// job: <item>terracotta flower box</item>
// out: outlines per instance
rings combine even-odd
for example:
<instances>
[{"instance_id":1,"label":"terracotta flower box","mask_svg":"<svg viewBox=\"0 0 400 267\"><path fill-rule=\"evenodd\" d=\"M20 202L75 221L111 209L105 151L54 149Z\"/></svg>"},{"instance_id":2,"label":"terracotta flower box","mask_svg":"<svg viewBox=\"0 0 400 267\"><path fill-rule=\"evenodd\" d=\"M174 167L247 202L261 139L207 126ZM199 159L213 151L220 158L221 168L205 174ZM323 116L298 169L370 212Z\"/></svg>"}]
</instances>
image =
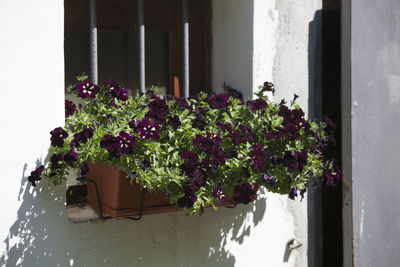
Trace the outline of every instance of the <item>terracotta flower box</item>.
<instances>
[{"instance_id":1,"label":"terracotta flower box","mask_svg":"<svg viewBox=\"0 0 400 267\"><path fill-rule=\"evenodd\" d=\"M87 179L94 180L98 187L103 211L112 217L127 217L139 215L142 197L142 189L140 185L136 183L130 184L130 180L126 178L125 173L110 165L97 163L89 163L89 171L86 175ZM154 192L146 191L143 210L143 214L149 214L170 212L182 210L175 205L170 203L168 195L161 191ZM95 187L93 183L87 183L88 197L88 204L97 211L99 209ZM234 205L234 200L230 200L223 203L217 204L217 206L223 206Z\"/></svg>"}]
</instances>

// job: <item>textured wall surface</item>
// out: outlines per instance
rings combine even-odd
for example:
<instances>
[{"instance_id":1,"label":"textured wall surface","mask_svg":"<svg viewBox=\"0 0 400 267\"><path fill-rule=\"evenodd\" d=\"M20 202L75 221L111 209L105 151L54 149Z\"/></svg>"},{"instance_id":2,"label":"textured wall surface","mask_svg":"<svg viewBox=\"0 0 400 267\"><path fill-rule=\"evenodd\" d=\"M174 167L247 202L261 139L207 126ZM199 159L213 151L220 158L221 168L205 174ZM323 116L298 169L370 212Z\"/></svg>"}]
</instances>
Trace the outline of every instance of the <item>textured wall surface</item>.
<instances>
[{"instance_id":1,"label":"textured wall surface","mask_svg":"<svg viewBox=\"0 0 400 267\"><path fill-rule=\"evenodd\" d=\"M369 1L351 0L351 6L344 3L347 10L343 15L343 37L345 57L350 55L343 63L343 69L348 71L344 78L344 97L343 116L346 128L344 129L345 146L351 146L351 149L344 149L344 159L352 158L344 166L344 177L346 184L351 184L344 190L345 200L352 200L352 209L350 213L347 207L345 212L345 266L352 266L352 259L355 266L400 266L400 221L399 194L400 182L399 178L400 168L398 151L400 150L400 62L400 18L398 14L400 7L400 2L396 0ZM349 241L353 243L353 252L348 245Z\"/></svg>"},{"instance_id":2,"label":"textured wall surface","mask_svg":"<svg viewBox=\"0 0 400 267\"><path fill-rule=\"evenodd\" d=\"M169 214L150 215L137 222L122 219L103 222L72 224L68 222L65 213L65 187L48 187L44 180L34 190L27 182L27 177L37 164L45 160L49 143L49 131L64 122L63 0L32 1L26 0L17 2L0 0L0 80L2 85L0 91L1 106L0 195L2 217L0 224L0 265L5 266L218 266L307 266L307 200L293 202L284 197L268 193L262 190L255 204L234 209L221 208L216 212L209 210L202 216L187 217L181 212ZM279 91L276 98L279 102L282 97L291 98L294 92L300 95L303 106L307 111L308 83L308 28L318 6L318 0L308 0L307 4L294 1L230 0L214 0L212 4L213 12L213 86L216 91L225 81L243 92L246 98L251 98L256 87L265 80L276 82ZM304 245L291 253L287 250L287 241L295 237Z\"/></svg>"}]
</instances>

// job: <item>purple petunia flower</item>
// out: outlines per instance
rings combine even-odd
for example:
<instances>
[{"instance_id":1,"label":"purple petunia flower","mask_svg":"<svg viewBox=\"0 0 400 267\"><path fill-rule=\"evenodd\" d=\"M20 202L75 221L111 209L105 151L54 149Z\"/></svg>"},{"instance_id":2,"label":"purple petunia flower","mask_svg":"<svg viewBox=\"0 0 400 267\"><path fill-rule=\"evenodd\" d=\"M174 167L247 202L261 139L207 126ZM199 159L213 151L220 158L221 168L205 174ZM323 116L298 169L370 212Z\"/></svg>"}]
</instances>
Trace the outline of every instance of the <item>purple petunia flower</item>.
<instances>
[{"instance_id":1,"label":"purple petunia flower","mask_svg":"<svg viewBox=\"0 0 400 267\"><path fill-rule=\"evenodd\" d=\"M238 144L242 144L246 143L246 140L244 135L240 132L236 130L232 130L229 135L233 142L238 145Z\"/></svg>"},{"instance_id":2,"label":"purple petunia flower","mask_svg":"<svg viewBox=\"0 0 400 267\"><path fill-rule=\"evenodd\" d=\"M264 173L263 175L262 173L262 179L267 185L271 186L275 186L277 183L277 179L273 177L269 176L268 175Z\"/></svg>"},{"instance_id":3,"label":"purple petunia flower","mask_svg":"<svg viewBox=\"0 0 400 267\"><path fill-rule=\"evenodd\" d=\"M31 173L29 177L28 178L29 182L31 182L32 186L36 186L36 182L40 180L41 180L41 176L44 169L44 166L42 165L40 166L33 171Z\"/></svg>"},{"instance_id":4,"label":"purple petunia flower","mask_svg":"<svg viewBox=\"0 0 400 267\"><path fill-rule=\"evenodd\" d=\"M267 160L267 154L263 147L264 146L258 145L256 146L254 146L252 150L249 154L249 155L252 160L252 167L256 170L261 170L264 166Z\"/></svg>"},{"instance_id":5,"label":"purple petunia flower","mask_svg":"<svg viewBox=\"0 0 400 267\"><path fill-rule=\"evenodd\" d=\"M72 150L70 150L63 156L63 160L67 163L67 165L72 167L74 162L76 162L78 158L78 156L76 152L71 149Z\"/></svg>"},{"instance_id":6,"label":"purple petunia flower","mask_svg":"<svg viewBox=\"0 0 400 267\"><path fill-rule=\"evenodd\" d=\"M188 208L192 208L197 199L197 198L192 188L190 187L185 187L184 189L185 195L177 201L178 206L182 208L184 207Z\"/></svg>"},{"instance_id":7,"label":"purple petunia flower","mask_svg":"<svg viewBox=\"0 0 400 267\"><path fill-rule=\"evenodd\" d=\"M263 90L272 92L273 94L275 93L275 89L273 83L269 82L264 82L263 86Z\"/></svg>"},{"instance_id":8,"label":"purple petunia flower","mask_svg":"<svg viewBox=\"0 0 400 267\"><path fill-rule=\"evenodd\" d=\"M283 132L281 131L275 131L271 130L267 132L265 136L268 140L280 138L283 136Z\"/></svg>"},{"instance_id":9,"label":"purple petunia flower","mask_svg":"<svg viewBox=\"0 0 400 267\"><path fill-rule=\"evenodd\" d=\"M291 172L298 171L302 171L307 163L308 157L308 153L304 150L300 152L298 151L286 151L284 157L282 161L283 165L289 169L287 170Z\"/></svg>"},{"instance_id":10,"label":"purple petunia flower","mask_svg":"<svg viewBox=\"0 0 400 267\"><path fill-rule=\"evenodd\" d=\"M224 164L228 158L227 154L218 146L216 145L215 144L212 148L211 152L210 152L212 159L216 165L220 164Z\"/></svg>"},{"instance_id":11,"label":"purple petunia flower","mask_svg":"<svg viewBox=\"0 0 400 267\"><path fill-rule=\"evenodd\" d=\"M150 140L148 139L154 140L158 140L160 137L159 128L158 124L154 123L152 123L148 120L146 119L139 123L138 128L139 133L141 138L145 140Z\"/></svg>"},{"instance_id":12,"label":"purple petunia flower","mask_svg":"<svg viewBox=\"0 0 400 267\"><path fill-rule=\"evenodd\" d=\"M191 186L194 191L196 192L201 188L199 187L203 186L207 179L206 173L200 168L196 168L190 175L187 180L193 186Z\"/></svg>"},{"instance_id":13,"label":"purple petunia flower","mask_svg":"<svg viewBox=\"0 0 400 267\"><path fill-rule=\"evenodd\" d=\"M66 100L65 101L65 118L67 118L72 115L77 111L76 106L72 101Z\"/></svg>"},{"instance_id":14,"label":"purple petunia flower","mask_svg":"<svg viewBox=\"0 0 400 267\"><path fill-rule=\"evenodd\" d=\"M176 103L180 106L179 107L186 109L191 109L191 107L187 102L185 98L181 97L177 97L176 99Z\"/></svg>"},{"instance_id":15,"label":"purple petunia flower","mask_svg":"<svg viewBox=\"0 0 400 267\"><path fill-rule=\"evenodd\" d=\"M100 143L100 147L105 148L109 153L109 159L112 159L113 157L117 157L118 153L118 146L116 145L117 141L117 139L111 135L107 134L101 139Z\"/></svg>"},{"instance_id":16,"label":"purple petunia flower","mask_svg":"<svg viewBox=\"0 0 400 267\"><path fill-rule=\"evenodd\" d=\"M290 141L295 141L298 137L299 139L300 133L300 129L298 126L291 122L287 122L282 130L281 129L282 134L286 135Z\"/></svg>"},{"instance_id":17,"label":"purple petunia flower","mask_svg":"<svg viewBox=\"0 0 400 267\"><path fill-rule=\"evenodd\" d=\"M87 80L85 80L77 84L78 92L80 97L85 98L94 98L95 96L98 92L99 91L99 87L96 85L92 83Z\"/></svg>"},{"instance_id":18,"label":"purple petunia flower","mask_svg":"<svg viewBox=\"0 0 400 267\"><path fill-rule=\"evenodd\" d=\"M255 197L257 197L255 188L249 183L245 183L241 185L237 185L234 189L234 195L233 197L235 202L238 203L248 204L254 200L257 198Z\"/></svg>"},{"instance_id":19,"label":"purple petunia flower","mask_svg":"<svg viewBox=\"0 0 400 267\"><path fill-rule=\"evenodd\" d=\"M201 135L196 135L195 140L194 138L193 144L198 147L208 156L212 157L213 161L217 164L224 164L228 157L224 151L220 148L219 144L221 144L222 140L219 134L217 134L207 133L207 137L205 137Z\"/></svg>"},{"instance_id":20,"label":"purple petunia flower","mask_svg":"<svg viewBox=\"0 0 400 267\"><path fill-rule=\"evenodd\" d=\"M331 186L333 187L338 185L341 178L341 172L339 166L334 163L330 164L329 162L325 168L323 176L323 180L326 184L327 186Z\"/></svg>"},{"instance_id":21,"label":"purple petunia flower","mask_svg":"<svg viewBox=\"0 0 400 267\"><path fill-rule=\"evenodd\" d=\"M290 190L289 194L289 198L293 200L295 200L295 197L299 195L298 194L297 191L295 187L292 187Z\"/></svg>"},{"instance_id":22,"label":"purple petunia flower","mask_svg":"<svg viewBox=\"0 0 400 267\"><path fill-rule=\"evenodd\" d=\"M227 201L228 199L227 195L224 191L222 187L221 182L218 182L212 193L215 198L221 203Z\"/></svg>"},{"instance_id":23,"label":"purple petunia flower","mask_svg":"<svg viewBox=\"0 0 400 267\"><path fill-rule=\"evenodd\" d=\"M124 131L121 131L117 137L113 137L112 135L105 135L100 142L100 147L105 148L109 153L109 159L112 159L113 157L118 158L122 156L123 155L130 154L134 153L136 144L135 139L135 137L131 135Z\"/></svg>"},{"instance_id":24,"label":"purple petunia flower","mask_svg":"<svg viewBox=\"0 0 400 267\"><path fill-rule=\"evenodd\" d=\"M185 166L190 168L197 164L198 164L198 154L195 152L187 150L185 150L181 153L180 157L184 160L184 164Z\"/></svg>"},{"instance_id":25,"label":"purple petunia flower","mask_svg":"<svg viewBox=\"0 0 400 267\"><path fill-rule=\"evenodd\" d=\"M61 168L63 164L63 154L61 153L56 153L58 154L53 154L50 159L51 164L51 168L52 170L56 170Z\"/></svg>"},{"instance_id":26,"label":"purple petunia flower","mask_svg":"<svg viewBox=\"0 0 400 267\"><path fill-rule=\"evenodd\" d=\"M149 111L146 113L145 118L149 120L151 120L155 123L160 124L164 124L169 110L165 99L161 99L160 97L156 96L155 96L153 101L151 101L148 105Z\"/></svg>"},{"instance_id":27,"label":"purple petunia flower","mask_svg":"<svg viewBox=\"0 0 400 267\"><path fill-rule=\"evenodd\" d=\"M200 130L204 130L206 124L204 115L199 111L197 109L195 113L196 117L192 122L192 126Z\"/></svg>"},{"instance_id":28,"label":"purple petunia flower","mask_svg":"<svg viewBox=\"0 0 400 267\"><path fill-rule=\"evenodd\" d=\"M228 94L215 94L210 97L207 98L206 101L210 106L211 108L216 109L225 108L229 106L230 104L228 100L229 96Z\"/></svg>"},{"instance_id":29,"label":"purple petunia flower","mask_svg":"<svg viewBox=\"0 0 400 267\"><path fill-rule=\"evenodd\" d=\"M226 131L231 132L232 130L232 125L230 123L224 124L218 121L216 124L217 124L217 125L221 130L222 131Z\"/></svg>"},{"instance_id":30,"label":"purple petunia flower","mask_svg":"<svg viewBox=\"0 0 400 267\"><path fill-rule=\"evenodd\" d=\"M135 151L136 142L135 141L135 137L124 131L121 131L118 136L116 140L119 147L118 150L118 155L122 155L131 154Z\"/></svg>"},{"instance_id":31,"label":"purple petunia flower","mask_svg":"<svg viewBox=\"0 0 400 267\"><path fill-rule=\"evenodd\" d=\"M210 153L208 152L211 151L212 148L214 144L214 143L212 139L209 139L201 135L196 135L194 140L193 141L193 145L199 147L200 149L201 150L206 153Z\"/></svg>"},{"instance_id":32,"label":"purple petunia flower","mask_svg":"<svg viewBox=\"0 0 400 267\"><path fill-rule=\"evenodd\" d=\"M56 128L50 132L51 136L50 141L51 139L51 145L55 147L63 147L64 143L64 138L65 140L68 136L68 134L62 127L58 127Z\"/></svg>"},{"instance_id":33,"label":"purple petunia flower","mask_svg":"<svg viewBox=\"0 0 400 267\"><path fill-rule=\"evenodd\" d=\"M168 125L171 125L174 130L178 130L176 129L181 126L181 121L179 120L179 116L175 115L172 115L168 117Z\"/></svg>"},{"instance_id":34,"label":"purple petunia flower","mask_svg":"<svg viewBox=\"0 0 400 267\"><path fill-rule=\"evenodd\" d=\"M123 88L113 80L109 80L105 82L105 87L109 90L109 94L110 96L119 100L126 101L128 98L128 91L124 88Z\"/></svg>"},{"instance_id":35,"label":"purple petunia flower","mask_svg":"<svg viewBox=\"0 0 400 267\"><path fill-rule=\"evenodd\" d=\"M257 110L261 110L265 109L268 105L266 101L262 99L257 99L251 102L250 103L250 108L253 112Z\"/></svg>"},{"instance_id":36,"label":"purple petunia flower","mask_svg":"<svg viewBox=\"0 0 400 267\"><path fill-rule=\"evenodd\" d=\"M278 115L284 118L283 123L282 121L283 129L282 128L281 131L283 135L287 136L289 140L293 141L297 139L300 135L299 131L301 130L299 129L304 129L307 134L311 134L312 133L311 128L309 124L304 118L304 113L300 108L296 109L290 110L287 106L282 104L279 108L279 110Z\"/></svg>"},{"instance_id":37,"label":"purple petunia flower","mask_svg":"<svg viewBox=\"0 0 400 267\"><path fill-rule=\"evenodd\" d=\"M240 130L245 136L248 140L253 140L254 138L254 136L248 127L244 125L240 125L239 128Z\"/></svg>"},{"instance_id":38,"label":"purple petunia flower","mask_svg":"<svg viewBox=\"0 0 400 267\"><path fill-rule=\"evenodd\" d=\"M80 144L85 144L93 135L94 130L93 128L89 128L85 127L79 132L74 134L74 138L71 143L70 146L71 148L75 148L76 147Z\"/></svg>"},{"instance_id":39,"label":"purple petunia flower","mask_svg":"<svg viewBox=\"0 0 400 267\"><path fill-rule=\"evenodd\" d=\"M129 127L135 131L137 130L139 125L141 121L139 120L137 120L133 118L129 123Z\"/></svg>"}]
</instances>

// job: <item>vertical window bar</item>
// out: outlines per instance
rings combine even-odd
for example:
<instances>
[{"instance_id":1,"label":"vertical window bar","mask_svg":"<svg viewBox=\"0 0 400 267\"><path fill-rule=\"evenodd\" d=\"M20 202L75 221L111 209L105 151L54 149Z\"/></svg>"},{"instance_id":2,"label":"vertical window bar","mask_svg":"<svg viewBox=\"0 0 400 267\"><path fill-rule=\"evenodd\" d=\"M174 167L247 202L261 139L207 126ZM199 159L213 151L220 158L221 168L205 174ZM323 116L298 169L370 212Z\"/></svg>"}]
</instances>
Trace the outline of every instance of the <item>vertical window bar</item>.
<instances>
[{"instance_id":1,"label":"vertical window bar","mask_svg":"<svg viewBox=\"0 0 400 267\"><path fill-rule=\"evenodd\" d=\"M182 10L183 32L183 81L184 97L189 97L189 31L188 10L188 5L187 0L182 0Z\"/></svg>"},{"instance_id":2,"label":"vertical window bar","mask_svg":"<svg viewBox=\"0 0 400 267\"><path fill-rule=\"evenodd\" d=\"M140 93L144 94L145 92L145 36L144 15L144 5L143 0L138 0L138 29L139 39L138 37L139 43L139 81Z\"/></svg>"},{"instance_id":3,"label":"vertical window bar","mask_svg":"<svg viewBox=\"0 0 400 267\"><path fill-rule=\"evenodd\" d=\"M90 0L90 79L93 83L98 84L98 66L97 43L98 45L97 38L97 32L96 11L96 0Z\"/></svg>"}]
</instances>

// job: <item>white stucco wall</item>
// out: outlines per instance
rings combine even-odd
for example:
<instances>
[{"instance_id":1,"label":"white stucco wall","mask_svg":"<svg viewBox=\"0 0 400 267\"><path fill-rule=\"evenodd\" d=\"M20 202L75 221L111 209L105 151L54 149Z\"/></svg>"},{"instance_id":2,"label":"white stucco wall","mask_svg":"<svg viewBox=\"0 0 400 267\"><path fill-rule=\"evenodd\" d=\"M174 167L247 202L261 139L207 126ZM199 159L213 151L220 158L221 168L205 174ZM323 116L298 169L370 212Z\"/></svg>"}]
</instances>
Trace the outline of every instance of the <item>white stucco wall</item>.
<instances>
[{"instance_id":1,"label":"white stucco wall","mask_svg":"<svg viewBox=\"0 0 400 267\"><path fill-rule=\"evenodd\" d=\"M0 222L0 266L11 266L307 266L306 255L307 236L306 201L301 203L289 201L283 197L261 191L259 198L253 205L230 209L222 208L216 212L209 210L202 216L187 217L181 212L169 214L150 215L137 222L121 219L102 222L73 224L68 222L65 213L65 187L47 187L45 180L34 190L27 182L27 177L38 161L43 161L49 144L49 131L64 122L63 0L17 1L0 0L0 100L0 130L0 195L2 218ZM277 97L291 95L294 84L298 93L307 100L308 84L307 57L307 30L317 5L317 0L300 1L214 0L212 5L213 11L213 88L220 88L224 81L243 92L246 97L252 97L252 90L265 79L279 83ZM286 242L294 236L302 240L303 246L285 258Z\"/></svg>"}]
</instances>

